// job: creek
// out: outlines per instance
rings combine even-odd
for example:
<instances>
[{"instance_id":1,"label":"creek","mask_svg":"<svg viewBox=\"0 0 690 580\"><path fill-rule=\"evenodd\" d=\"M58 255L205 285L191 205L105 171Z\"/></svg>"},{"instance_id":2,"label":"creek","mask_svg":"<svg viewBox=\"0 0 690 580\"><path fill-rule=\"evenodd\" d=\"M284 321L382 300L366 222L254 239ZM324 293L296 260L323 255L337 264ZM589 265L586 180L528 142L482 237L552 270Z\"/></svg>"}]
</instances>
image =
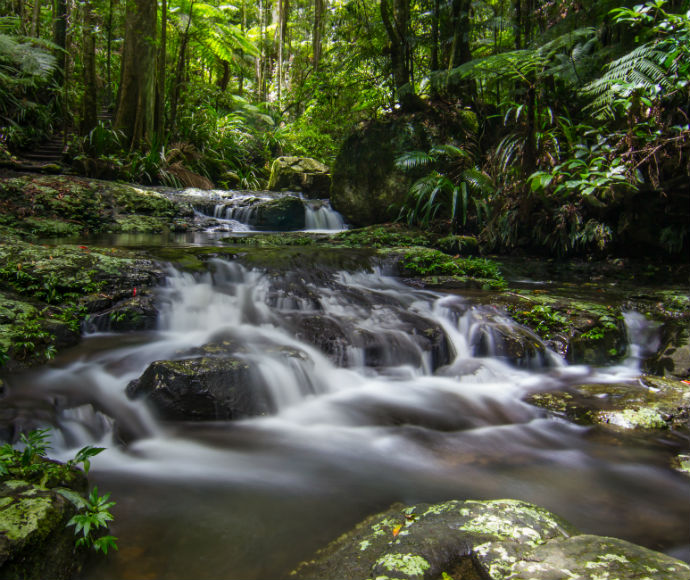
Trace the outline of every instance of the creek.
<instances>
[{"instance_id":1,"label":"creek","mask_svg":"<svg viewBox=\"0 0 690 580\"><path fill-rule=\"evenodd\" d=\"M522 401L527 394L594 382L636 383L639 373L635 356L612 367L570 366L550 351L518 366L501 355L500 337L515 324L493 308L476 306L460 293L446 294L412 288L382 271L311 270L282 276L214 258L207 273L195 276L169 268L165 283L156 291L160 316L156 330L122 334L95 332L43 368L7 378L4 416L12 415L14 428L53 425L52 455L65 461L86 444L108 447L93 460L89 479L116 501L112 533L119 538L119 551L89 563L83 578L278 578L367 515L385 509L392 503L474 498L514 498L534 502L562 516L586 532L623 538L688 560L688 523L690 516L687 479L668 468L668 453L688 443L664 432L654 438L624 437L560 420ZM153 361L178 358L220 336L229 336L242 345L241 356L251 364L253 388L264 390L272 405L270 414L233 421L160 421L142 401L129 399L124 391ZM302 336L296 322L312 315L326 318L343 340ZM631 353L638 353L652 332L639 317L631 317ZM443 345L435 350L424 347L425 328L443 331Z\"/></svg>"}]
</instances>

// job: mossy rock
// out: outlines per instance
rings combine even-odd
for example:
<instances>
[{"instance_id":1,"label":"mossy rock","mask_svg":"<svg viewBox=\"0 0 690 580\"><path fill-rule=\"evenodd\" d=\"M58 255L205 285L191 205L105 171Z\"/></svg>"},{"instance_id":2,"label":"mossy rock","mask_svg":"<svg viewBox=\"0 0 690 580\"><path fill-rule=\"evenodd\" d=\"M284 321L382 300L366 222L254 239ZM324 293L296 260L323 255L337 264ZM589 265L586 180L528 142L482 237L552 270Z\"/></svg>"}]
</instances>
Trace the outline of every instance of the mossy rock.
<instances>
[{"instance_id":1,"label":"mossy rock","mask_svg":"<svg viewBox=\"0 0 690 580\"><path fill-rule=\"evenodd\" d=\"M296 191L303 192L308 198L319 199L328 198L330 191L331 183L329 167L315 159L298 157L279 157L273 161L268 185L268 189L272 191Z\"/></svg>"},{"instance_id":2,"label":"mossy rock","mask_svg":"<svg viewBox=\"0 0 690 580\"><path fill-rule=\"evenodd\" d=\"M678 429L686 429L690 415L690 387L681 382L658 377L644 376L641 382L613 384L593 384L581 385L565 391L554 391L533 394L527 397L528 402L563 416L577 423L585 425L603 425L616 430L653 430L673 428Z\"/></svg>"},{"instance_id":3,"label":"mossy rock","mask_svg":"<svg viewBox=\"0 0 690 580\"><path fill-rule=\"evenodd\" d=\"M439 504L396 505L384 512L368 518L315 554L313 558L300 564L290 575L300 579L325 578L359 579L376 578L417 580L459 578L478 580L486 578L545 580L574 577L593 578L588 570L599 570L607 562L615 565L619 578L644 578L640 570L654 571L654 578L681 580L690 579L690 567L681 561L621 540L580 534L572 525L545 509L522 501L505 499L482 501L450 501ZM543 562L543 569L534 562Z\"/></svg>"},{"instance_id":4,"label":"mossy rock","mask_svg":"<svg viewBox=\"0 0 690 580\"><path fill-rule=\"evenodd\" d=\"M468 257L454 257L437 250L429 248L412 248L405 250L386 251L385 255L387 260L391 261L401 276L419 278L426 287L443 289L444 288L472 287L486 289L501 290L505 288L505 282L496 263L488 259Z\"/></svg>"},{"instance_id":5,"label":"mossy rock","mask_svg":"<svg viewBox=\"0 0 690 580\"><path fill-rule=\"evenodd\" d=\"M254 205L248 222L252 227L263 230L286 231L291 231L304 229L306 221L304 204L298 197L287 195L278 199L263 201Z\"/></svg>"},{"instance_id":6,"label":"mossy rock","mask_svg":"<svg viewBox=\"0 0 690 580\"><path fill-rule=\"evenodd\" d=\"M153 220L132 221L134 215L159 219L154 223L167 223L178 217L187 214L186 210L158 192L125 184L61 175L50 175L23 174L0 178L0 215L4 214L5 224L21 232L41 237L73 236L77 234L117 231L152 231ZM159 226L153 231L161 231Z\"/></svg>"},{"instance_id":7,"label":"mossy rock","mask_svg":"<svg viewBox=\"0 0 690 580\"><path fill-rule=\"evenodd\" d=\"M458 142L472 133L477 122L456 108L430 105L414 113L397 113L371 122L359 128L344 141L334 163L332 173L331 202L334 209L342 214L347 222L355 226L364 226L393 221L398 217L400 206L414 181L425 172L405 173L396 167L395 161L403 153L417 150L428 151L432 146Z\"/></svg>"},{"instance_id":8,"label":"mossy rock","mask_svg":"<svg viewBox=\"0 0 690 580\"><path fill-rule=\"evenodd\" d=\"M76 512L76 507L60 492L66 488L51 484L39 485L27 481L6 479L0 483L0 579L41 578L70 579L81 567L85 559L84 551L76 548L74 530L66 524ZM67 493L84 495L86 482L82 474L78 481L72 482ZM59 485L66 482L53 482Z\"/></svg>"}]
</instances>

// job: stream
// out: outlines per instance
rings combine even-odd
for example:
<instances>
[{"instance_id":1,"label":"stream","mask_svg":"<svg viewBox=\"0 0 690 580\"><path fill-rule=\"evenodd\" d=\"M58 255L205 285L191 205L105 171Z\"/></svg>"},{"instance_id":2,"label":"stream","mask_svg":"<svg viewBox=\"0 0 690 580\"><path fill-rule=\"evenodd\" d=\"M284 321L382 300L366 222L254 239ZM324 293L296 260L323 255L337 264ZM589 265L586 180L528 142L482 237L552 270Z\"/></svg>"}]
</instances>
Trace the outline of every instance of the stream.
<instances>
[{"instance_id":1,"label":"stream","mask_svg":"<svg viewBox=\"0 0 690 580\"><path fill-rule=\"evenodd\" d=\"M365 517L398 501L409 503L461 499L516 498L536 503L566 518L585 532L623 538L686 559L690 558L688 480L668 467L667 453L682 444L663 432L656 440L620 437L560 420L522 401L527 394L591 382L636 382L639 374L635 357L605 369L568 365L551 351L518 367L501 355L499 329L515 325L492 308L476 306L461 295L417 290L382 272L309 271L283 277L221 260L212 260L207 274L195 276L169 268L165 284L156 291L160 314L156 330L122 334L95 332L42 369L9 377L4 405L13 409L16 427L54 426L51 456L66 460L87 443L108 448L93 460L89 479L116 501L112 534L118 537L119 550L89 563L82 576L89 579L284 578L295 565ZM271 414L234 421L160 421L143 401L128 399L125 390L153 361L178 358L222 335L242 344L242 357L251 364L253 387L264 391L272 404ZM317 315L328 320L343 340L334 342L297 333L301 319ZM630 353L638 352L650 335L642 320L632 317ZM446 339L438 351L426 349L419 323L441 330Z\"/></svg>"}]
</instances>

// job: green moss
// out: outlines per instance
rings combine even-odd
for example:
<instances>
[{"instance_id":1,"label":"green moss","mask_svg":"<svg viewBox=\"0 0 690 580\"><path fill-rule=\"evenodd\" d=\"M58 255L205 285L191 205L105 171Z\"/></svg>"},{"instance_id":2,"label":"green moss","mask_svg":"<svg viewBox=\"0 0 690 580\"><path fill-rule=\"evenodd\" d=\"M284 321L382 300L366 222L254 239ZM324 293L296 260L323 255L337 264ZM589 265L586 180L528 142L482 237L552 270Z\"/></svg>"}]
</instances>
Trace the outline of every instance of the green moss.
<instances>
[{"instance_id":1,"label":"green moss","mask_svg":"<svg viewBox=\"0 0 690 580\"><path fill-rule=\"evenodd\" d=\"M159 233L167 230L168 225L168 221L163 218L145 215L129 215L125 216L120 216L116 218L116 224L112 227L112 231L119 231L125 233Z\"/></svg>"},{"instance_id":2,"label":"green moss","mask_svg":"<svg viewBox=\"0 0 690 580\"><path fill-rule=\"evenodd\" d=\"M547 339L551 338L554 334L567 334L570 330L570 322L567 316L549 306L541 305L535 305L528 309L524 309L517 306L509 306L508 311L515 320L521 324L528 326L543 338Z\"/></svg>"},{"instance_id":3,"label":"green moss","mask_svg":"<svg viewBox=\"0 0 690 580\"><path fill-rule=\"evenodd\" d=\"M398 224L384 226L373 226L345 231L333 236L331 241L335 244L342 245L348 247L368 247L373 248L430 246L433 239L423 232L403 229Z\"/></svg>"},{"instance_id":4,"label":"green moss","mask_svg":"<svg viewBox=\"0 0 690 580\"><path fill-rule=\"evenodd\" d=\"M620 411L607 412L602 415L608 423L628 429L666 429L668 426L665 420L657 410L646 407L638 409L627 409Z\"/></svg>"},{"instance_id":5,"label":"green moss","mask_svg":"<svg viewBox=\"0 0 690 580\"><path fill-rule=\"evenodd\" d=\"M469 236L451 235L439 239L434 245L434 247L445 253L452 255L464 254L465 255L475 255L478 251L478 242L476 238Z\"/></svg>"},{"instance_id":6,"label":"green moss","mask_svg":"<svg viewBox=\"0 0 690 580\"><path fill-rule=\"evenodd\" d=\"M436 250L425 248L414 248L404 252L399 262L399 268L404 275L408 275L428 277L441 276L451 276L460 280L471 279L483 281L488 288L495 289L505 289L505 282L496 263L490 260L481 258L455 258Z\"/></svg>"},{"instance_id":7,"label":"green moss","mask_svg":"<svg viewBox=\"0 0 690 580\"><path fill-rule=\"evenodd\" d=\"M413 577L423 577L425 571L429 569L430 565L428 561L420 556L412 554L387 554L376 561L376 566L379 566L391 572L398 572Z\"/></svg>"}]
</instances>

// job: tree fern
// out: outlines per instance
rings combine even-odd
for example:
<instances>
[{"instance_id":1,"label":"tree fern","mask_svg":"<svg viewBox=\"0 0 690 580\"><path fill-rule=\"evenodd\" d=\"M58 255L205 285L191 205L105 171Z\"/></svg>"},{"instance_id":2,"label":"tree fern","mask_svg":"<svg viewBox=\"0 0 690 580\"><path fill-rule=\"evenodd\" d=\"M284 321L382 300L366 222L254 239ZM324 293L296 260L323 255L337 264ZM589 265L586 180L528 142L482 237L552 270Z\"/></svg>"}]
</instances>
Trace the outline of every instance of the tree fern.
<instances>
[{"instance_id":1,"label":"tree fern","mask_svg":"<svg viewBox=\"0 0 690 580\"><path fill-rule=\"evenodd\" d=\"M623 89L639 89L646 93L659 91L670 88L672 84L664 65L668 56L667 52L659 49L658 43L648 43L636 48L608 65L603 76L585 86L583 90L584 94L593 98L587 108L593 110L597 117L612 117L614 113L611 107Z\"/></svg>"}]
</instances>

